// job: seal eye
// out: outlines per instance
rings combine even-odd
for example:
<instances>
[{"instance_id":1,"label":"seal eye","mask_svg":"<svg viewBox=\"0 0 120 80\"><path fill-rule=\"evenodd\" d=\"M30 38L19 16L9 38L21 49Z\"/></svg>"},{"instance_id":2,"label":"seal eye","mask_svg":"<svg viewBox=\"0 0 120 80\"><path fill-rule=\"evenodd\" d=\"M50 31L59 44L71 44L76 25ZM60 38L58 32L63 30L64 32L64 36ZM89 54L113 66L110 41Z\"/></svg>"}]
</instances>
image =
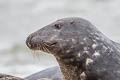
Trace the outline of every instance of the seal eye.
<instances>
[{"instance_id":1,"label":"seal eye","mask_svg":"<svg viewBox=\"0 0 120 80\"><path fill-rule=\"evenodd\" d=\"M58 24L56 24L54 25L56 29L61 29L62 25Z\"/></svg>"}]
</instances>

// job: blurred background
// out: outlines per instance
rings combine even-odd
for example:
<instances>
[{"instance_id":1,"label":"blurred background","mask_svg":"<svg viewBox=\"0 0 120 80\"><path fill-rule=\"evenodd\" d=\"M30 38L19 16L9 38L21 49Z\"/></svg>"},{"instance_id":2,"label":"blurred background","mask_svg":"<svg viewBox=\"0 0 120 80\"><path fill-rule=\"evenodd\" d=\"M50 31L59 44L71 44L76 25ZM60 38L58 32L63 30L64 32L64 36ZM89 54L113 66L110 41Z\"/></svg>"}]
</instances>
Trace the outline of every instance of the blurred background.
<instances>
[{"instance_id":1,"label":"blurred background","mask_svg":"<svg viewBox=\"0 0 120 80\"><path fill-rule=\"evenodd\" d=\"M20 77L25 77L48 67L51 67L57 65L57 62L56 62L54 57L50 55L46 54L40 54L39 58L36 58L36 56L33 57L32 53L36 53L37 52L33 52L26 47L25 41L28 35L33 32L54 21L61 18L68 17L81 17L86 19L93 23L96 27L100 30L108 37L113 40L117 42L120 42L120 30L119 32L120 26L120 0L0 0L0 73L3 73L12 75Z\"/></svg>"}]
</instances>

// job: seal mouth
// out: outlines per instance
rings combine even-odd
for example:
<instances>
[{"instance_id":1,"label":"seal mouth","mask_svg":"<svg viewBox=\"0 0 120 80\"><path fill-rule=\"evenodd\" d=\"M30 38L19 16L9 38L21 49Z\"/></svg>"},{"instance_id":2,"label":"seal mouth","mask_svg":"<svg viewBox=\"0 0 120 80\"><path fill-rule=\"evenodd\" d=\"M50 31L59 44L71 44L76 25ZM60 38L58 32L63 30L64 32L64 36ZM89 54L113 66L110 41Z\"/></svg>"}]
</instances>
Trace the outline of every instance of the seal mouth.
<instances>
[{"instance_id":1,"label":"seal mouth","mask_svg":"<svg viewBox=\"0 0 120 80\"><path fill-rule=\"evenodd\" d=\"M40 44L36 44L36 47L34 47L34 50L39 50L49 53L55 53L55 50L53 50L57 47L58 49L57 42L43 42L43 40Z\"/></svg>"},{"instance_id":2,"label":"seal mouth","mask_svg":"<svg viewBox=\"0 0 120 80\"><path fill-rule=\"evenodd\" d=\"M56 41L52 41L46 42L42 40L41 40L38 42L33 41L29 39L27 39L26 42L27 45L30 49L35 51L38 50L49 53L56 53L56 52L59 48L59 46L57 42Z\"/></svg>"}]
</instances>

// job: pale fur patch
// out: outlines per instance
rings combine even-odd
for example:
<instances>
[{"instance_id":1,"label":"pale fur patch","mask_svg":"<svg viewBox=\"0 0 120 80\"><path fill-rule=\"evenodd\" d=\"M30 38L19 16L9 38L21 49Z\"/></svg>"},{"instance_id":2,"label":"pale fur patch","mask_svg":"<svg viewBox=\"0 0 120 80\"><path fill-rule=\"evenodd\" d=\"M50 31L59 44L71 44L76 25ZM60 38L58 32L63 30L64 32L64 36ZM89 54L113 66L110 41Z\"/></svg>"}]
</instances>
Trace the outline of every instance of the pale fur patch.
<instances>
[{"instance_id":1,"label":"pale fur patch","mask_svg":"<svg viewBox=\"0 0 120 80\"><path fill-rule=\"evenodd\" d=\"M87 38L83 38L84 41L88 39Z\"/></svg>"},{"instance_id":2,"label":"pale fur patch","mask_svg":"<svg viewBox=\"0 0 120 80\"><path fill-rule=\"evenodd\" d=\"M81 80L86 80L86 76L85 72L82 72L80 75Z\"/></svg>"},{"instance_id":3,"label":"pale fur patch","mask_svg":"<svg viewBox=\"0 0 120 80\"><path fill-rule=\"evenodd\" d=\"M79 52L78 55L79 58L81 56Z\"/></svg>"},{"instance_id":4,"label":"pale fur patch","mask_svg":"<svg viewBox=\"0 0 120 80\"><path fill-rule=\"evenodd\" d=\"M95 56L96 56L96 57L101 55L99 54L101 53L94 51L96 52L92 55Z\"/></svg>"},{"instance_id":5,"label":"pale fur patch","mask_svg":"<svg viewBox=\"0 0 120 80\"><path fill-rule=\"evenodd\" d=\"M86 65L90 65L88 64L93 63L93 60L89 58L87 58L86 63Z\"/></svg>"},{"instance_id":6,"label":"pale fur patch","mask_svg":"<svg viewBox=\"0 0 120 80\"><path fill-rule=\"evenodd\" d=\"M92 46L92 47L94 50L97 46L98 45L94 43Z\"/></svg>"},{"instance_id":7,"label":"pale fur patch","mask_svg":"<svg viewBox=\"0 0 120 80\"><path fill-rule=\"evenodd\" d=\"M73 37L72 41L75 45L76 43L76 41Z\"/></svg>"}]
</instances>

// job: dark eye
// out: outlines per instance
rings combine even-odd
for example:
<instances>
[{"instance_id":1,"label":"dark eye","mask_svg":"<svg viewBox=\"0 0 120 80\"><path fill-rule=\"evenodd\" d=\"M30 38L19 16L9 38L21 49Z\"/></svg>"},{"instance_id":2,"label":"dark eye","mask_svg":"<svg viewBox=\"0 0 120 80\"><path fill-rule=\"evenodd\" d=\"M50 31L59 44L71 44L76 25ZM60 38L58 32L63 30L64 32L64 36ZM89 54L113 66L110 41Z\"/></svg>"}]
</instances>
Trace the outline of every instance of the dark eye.
<instances>
[{"instance_id":1,"label":"dark eye","mask_svg":"<svg viewBox=\"0 0 120 80\"><path fill-rule=\"evenodd\" d=\"M61 29L62 25L58 24L56 24L54 25L56 29Z\"/></svg>"}]
</instances>

